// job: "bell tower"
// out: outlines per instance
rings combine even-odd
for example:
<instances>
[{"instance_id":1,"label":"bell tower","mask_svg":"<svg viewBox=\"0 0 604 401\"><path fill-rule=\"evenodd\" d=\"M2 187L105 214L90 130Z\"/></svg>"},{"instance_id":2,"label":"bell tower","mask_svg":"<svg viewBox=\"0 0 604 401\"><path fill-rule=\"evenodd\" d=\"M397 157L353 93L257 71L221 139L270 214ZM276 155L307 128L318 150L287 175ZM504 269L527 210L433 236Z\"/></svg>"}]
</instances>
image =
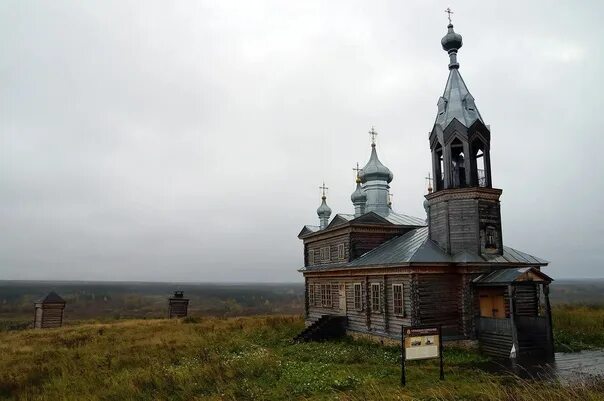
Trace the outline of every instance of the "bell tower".
<instances>
[{"instance_id":1,"label":"bell tower","mask_svg":"<svg viewBox=\"0 0 604 401\"><path fill-rule=\"evenodd\" d=\"M490 127L484 123L475 102L459 72L457 57L458 50L462 47L462 36L454 31L450 18L447 33L441 40L442 48L449 54L449 75L443 94L437 102L437 116L429 138L432 160L432 167L434 179L434 192L426 195L430 238L439 244L444 250L453 255L463 252L478 254L502 254L503 248L499 197L503 191L492 187L490 155Z\"/></svg>"}]
</instances>

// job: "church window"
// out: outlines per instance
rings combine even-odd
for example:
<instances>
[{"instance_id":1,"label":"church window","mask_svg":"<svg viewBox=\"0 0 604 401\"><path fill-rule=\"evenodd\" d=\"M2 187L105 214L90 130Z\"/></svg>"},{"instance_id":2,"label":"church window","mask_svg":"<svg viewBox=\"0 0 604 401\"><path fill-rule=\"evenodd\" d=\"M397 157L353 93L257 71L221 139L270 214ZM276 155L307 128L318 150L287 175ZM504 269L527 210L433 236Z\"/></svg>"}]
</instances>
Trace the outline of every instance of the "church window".
<instances>
[{"instance_id":1,"label":"church window","mask_svg":"<svg viewBox=\"0 0 604 401\"><path fill-rule=\"evenodd\" d=\"M396 315L404 315L403 291L403 284L393 284L392 288L393 290L393 313Z\"/></svg>"},{"instance_id":2,"label":"church window","mask_svg":"<svg viewBox=\"0 0 604 401\"><path fill-rule=\"evenodd\" d=\"M332 307L332 299L331 288L331 284L321 284L321 306L324 307Z\"/></svg>"},{"instance_id":3,"label":"church window","mask_svg":"<svg viewBox=\"0 0 604 401\"><path fill-rule=\"evenodd\" d=\"M310 285L308 289L309 293L308 295L309 297L309 305L315 306L315 290L314 285Z\"/></svg>"},{"instance_id":4,"label":"church window","mask_svg":"<svg viewBox=\"0 0 604 401\"><path fill-rule=\"evenodd\" d=\"M497 233L495 227L491 226L487 226L486 230L485 247L485 248L489 249L493 249L497 248Z\"/></svg>"},{"instance_id":5,"label":"church window","mask_svg":"<svg viewBox=\"0 0 604 401\"><path fill-rule=\"evenodd\" d=\"M338 247L338 259L342 260L345 259L345 249L344 244L339 244Z\"/></svg>"},{"instance_id":6,"label":"church window","mask_svg":"<svg viewBox=\"0 0 604 401\"><path fill-rule=\"evenodd\" d=\"M380 312L381 308L381 297L380 284L378 283L372 283L371 286L371 307L373 312Z\"/></svg>"},{"instance_id":7,"label":"church window","mask_svg":"<svg viewBox=\"0 0 604 401\"><path fill-rule=\"evenodd\" d=\"M362 288L361 283L354 283L354 307L357 311L362 309Z\"/></svg>"},{"instance_id":8,"label":"church window","mask_svg":"<svg viewBox=\"0 0 604 401\"><path fill-rule=\"evenodd\" d=\"M315 251L313 250L309 250L308 255L308 263L309 265L313 265L315 263L314 256Z\"/></svg>"},{"instance_id":9,"label":"church window","mask_svg":"<svg viewBox=\"0 0 604 401\"><path fill-rule=\"evenodd\" d=\"M326 247L322 247L320 250L320 259L323 261L330 261L330 247L328 246Z\"/></svg>"}]
</instances>

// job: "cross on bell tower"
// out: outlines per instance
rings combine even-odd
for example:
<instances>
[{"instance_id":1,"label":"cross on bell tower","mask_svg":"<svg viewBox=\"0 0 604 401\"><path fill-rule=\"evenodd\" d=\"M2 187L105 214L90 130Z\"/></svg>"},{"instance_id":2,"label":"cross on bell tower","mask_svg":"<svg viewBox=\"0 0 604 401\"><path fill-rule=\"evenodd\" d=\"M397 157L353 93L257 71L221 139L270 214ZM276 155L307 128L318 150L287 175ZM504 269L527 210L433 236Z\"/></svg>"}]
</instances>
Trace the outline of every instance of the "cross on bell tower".
<instances>
[{"instance_id":1,"label":"cross on bell tower","mask_svg":"<svg viewBox=\"0 0 604 401\"><path fill-rule=\"evenodd\" d=\"M448 14L448 18L449 24L452 24L451 15L451 14L455 13L449 8L448 8L444 11Z\"/></svg>"}]
</instances>

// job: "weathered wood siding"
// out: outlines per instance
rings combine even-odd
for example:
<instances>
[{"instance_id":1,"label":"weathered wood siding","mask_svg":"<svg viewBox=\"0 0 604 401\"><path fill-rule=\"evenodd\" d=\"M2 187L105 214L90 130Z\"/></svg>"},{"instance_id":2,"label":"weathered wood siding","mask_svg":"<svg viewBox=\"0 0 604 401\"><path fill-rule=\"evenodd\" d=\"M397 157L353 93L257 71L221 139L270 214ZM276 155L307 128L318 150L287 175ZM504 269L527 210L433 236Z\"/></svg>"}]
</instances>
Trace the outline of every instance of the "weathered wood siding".
<instances>
[{"instance_id":1,"label":"weathered wood siding","mask_svg":"<svg viewBox=\"0 0 604 401\"><path fill-rule=\"evenodd\" d=\"M478 318L478 332L479 346L481 351L489 355L500 357L509 357L513 342L511 321L510 319Z\"/></svg>"},{"instance_id":2,"label":"weathered wood siding","mask_svg":"<svg viewBox=\"0 0 604 401\"><path fill-rule=\"evenodd\" d=\"M407 230L401 230L398 232L380 232L376 230L376 232L353 232L350 238L351 260L359 257L365 253L375 248L394 237L402 235Z\"/></svg>"},{"instance_id":3,"label":"weathered wood siding","mask_svg":"<svg viewBox=\"0 0 604 401\"><path fill-rule=\"evenodd\" d=\"M169 318L179 318L186 317L188 313L188 308L189 300L180 298L170 298L169 301Z\"/></svg>"},{"instance_id":4,"label":"weathered wood siding","mask_svg":"<svg viewBox=\"0 0 604 401\"><path fill-rule=\"evenodd\" d=\"M63 316L64 304L35 304L35 313L34 328L54 328L62 326Z\"/></svg>"},{"instance_id":5,"label":"weathered wood siding","mask_svg":"<svg viewBox=\"0 0 604 401\"><path fill-rule=\"evenodd\" d=\"M536 284L518 284L515 289L515 316L527 316L529 317L538 316L539 307L538 288Z\"/></svg>"},{"instance_id":6,"label":"weathered wood siding","mask_svg":"<svg viewBox=\"0 0 604 401\"><path fill-rule=\"evenodd\" d=\"M345 278L333 278L325 277L308 279L308 286L315 286L315 296L317 300L315 306L309 302L308 313L306 324L311 324L325 314L344 315L348 316L348 331L353 332L365 333L398 338L400 334L402 325L410 325L411 308L412 306L410 294L410 275L396 275L374 276L359 275ZM394 315L393 294L392 284L403 284L403 295L404 315ZM320 284L330 284L332 291L332 307L320 307ZM379 311L372 311L371 284L378 283L380 287L380 306ZM361 309L355 308L354 299L354 283L361 283ZM344 285L346 306L345 310L339 302L339 295L340 285Z\"/></svg>"},{"instance_id":7,"label":"weathered wood siding","mask_svg":"<svg viewBox=\"0 0 604 401\"><path fill-rule=\"evenodd\" d=\"M309 251L314 250L314 265L319 265L332 263L345 262L350 260L350 238L349 234L344 234L328 238L310 243L305 245L306 253L305 258L307 267L309 264L309 256L308 258ZM320 259L320 249L328 246L330 250L330 256L328 260ZM340 259L338 256L338 245L344 245L344 258Z\"/></svg>"},{"instance_id":8,"label":"weathered wood siding","mask_svg":"<svg viewBox=\"0 0 604 401\"><path fill-rule=\"evenodd\" d=\"M448 201L443 201L430 206L429 213L430 227L429 225L430 234L430 238L446 251L449 250L448 225Z\"/></svg>"},{"instance_id":9,"label":"weathered wood siding","mask_svg":"<svg viewBox=\"0 0 604 401\"><path fill-rule=\"evenodd\" d=\"M417 285L414 302L414 307L418 312L417 318L420 325L442 325L443 335L453 337L463 336L462 311L462 306L461 301L462 295L461 274L417 274Z\"/></svg>"}]
</instances>

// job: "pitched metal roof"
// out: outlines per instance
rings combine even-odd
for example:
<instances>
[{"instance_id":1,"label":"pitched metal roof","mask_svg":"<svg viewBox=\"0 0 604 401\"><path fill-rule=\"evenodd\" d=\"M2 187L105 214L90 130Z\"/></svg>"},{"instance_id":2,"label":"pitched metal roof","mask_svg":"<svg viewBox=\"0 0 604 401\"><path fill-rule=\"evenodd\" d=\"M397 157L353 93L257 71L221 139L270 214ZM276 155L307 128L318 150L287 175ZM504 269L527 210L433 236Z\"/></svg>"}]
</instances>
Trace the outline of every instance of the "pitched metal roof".
<instances>
[{"instance_id":1,"label":"pitched metal roof","mask_svg":"<svg viewBox=\"0 0 604 401\"><path fill-rule=\"evenodd\" d=\"M351 267L375 265L407 263L413 261L435 261L449 262L449 257L431 241L427 241L428 227L423 227L411 231L403 235L390 240L349 263Z\"/></svg>"},{"instance_id":2,"label":"pitched metal roof","mask_svg":"<svg viewBox=\"0 0 604 401\"><path fill-rule=\"evenodd\" d=\"M41 303L65 303L65 300L61 297L55 292L51 291L49 294L42 298L37 302Z\"/></svg>"},{"instance_id":3,"label":"pitched metal roof","mask_svg":"<svg viewBox=\"0 0 604 401\"><path fill-rule=\"evenodd\" d=\"M391 211L388 213L383 213L375 212L379 215L384 218L391 223L396 225L413 226L417 226L421 227L426 226L426 221L423 219Z\"/></svg>"},{"instance_id":4,"label":"pitched metal roof","mask_svg":"<svg viewBox=\"0 0 604 401\"><path fill-rule=\"evenodd\" d=\"M532 267L523 267L521 268L509 268L497 270L487 274L482 275L473 280L474 283L479 284L508 284L516 281L520 279L527 279L531 276L535 276L545 281L549 282L554 281L550 277Z\"/></svg>"},{"instance_id":5,"label":"pitched metal roof","mask_svg":"<svg viewBox=\"0 0 604 401\"><path fill-rule=\"evenodd\" d=\"M468 251L464 251L453 256L449 255L434 242L428 238L429 230L424 226L412 230L401 236L396 237L386 242L348 263L330 264L310 266L300 269L300 271L316 271L346 268L359 268L389 265L404 265L416 263L478 264L505 265L513 264L530 265L548 265L547 261L509 247L504 246L503 255L479 255Z\"/></svg>"}]
</instances>

